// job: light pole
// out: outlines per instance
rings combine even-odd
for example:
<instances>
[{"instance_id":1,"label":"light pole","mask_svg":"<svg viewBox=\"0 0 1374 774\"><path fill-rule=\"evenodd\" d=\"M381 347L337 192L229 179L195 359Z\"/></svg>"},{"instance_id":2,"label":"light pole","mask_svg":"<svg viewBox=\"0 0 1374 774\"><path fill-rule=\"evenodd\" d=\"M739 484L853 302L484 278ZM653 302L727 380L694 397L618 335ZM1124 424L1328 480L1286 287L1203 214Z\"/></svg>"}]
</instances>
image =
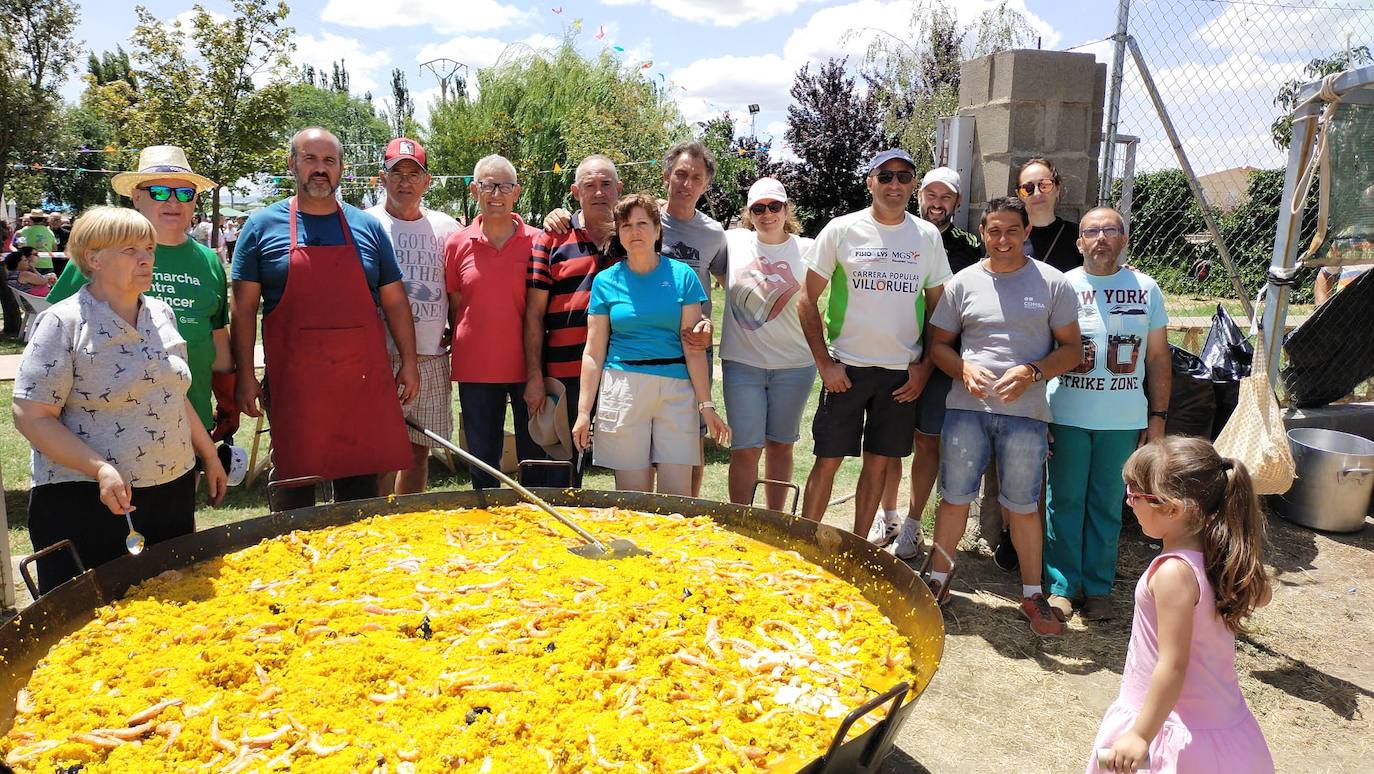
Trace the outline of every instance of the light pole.
<instances>
[{"instance_id":1,"label":"light pole","mask_svg":"<svg viewBox=\"0 0 1374 774\"><path fill-rule=\"evenodd\" d=\"M751 139L757 140L756 129L756 117L760 110L759 104L752 103L748 105L748 111L750 115L751 125Z\"/></svg>"}]
</instances>

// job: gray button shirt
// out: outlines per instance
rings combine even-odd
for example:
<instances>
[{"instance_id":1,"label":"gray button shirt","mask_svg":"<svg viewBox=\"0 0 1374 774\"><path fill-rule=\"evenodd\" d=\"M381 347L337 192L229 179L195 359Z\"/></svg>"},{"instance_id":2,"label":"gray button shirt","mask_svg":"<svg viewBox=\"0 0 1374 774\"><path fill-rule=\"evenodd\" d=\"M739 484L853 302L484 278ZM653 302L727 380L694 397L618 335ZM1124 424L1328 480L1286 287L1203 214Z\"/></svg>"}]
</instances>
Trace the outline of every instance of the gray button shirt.
<instances>
[{"instance_id":1,"label":"gray button shirt","mask_svg":"<svg viewBox=\"0 0 1374 774\"><path fill-rule=\"evenodd\" d=\"M1077 295L1063 274L1046 263L1030 259L1018 270L1006 273L991 273L981 261L959 272L945 286L944 293L929 324L960 335L961 358L989 369L996 380L1013 367L1043 358L1054 349L1053 330L1078 321ZM961 379L955 379L946 401L947 408L1030 418L1047 422L1052 421L1044 381L1031 384L1017 399L1007 404L990 392L985 400L969 394Z\"/></svg>"},{"instance_id":2,"label":"gray button shirt","mask_svg":"<svg viewBox=\"0 0 1374 774\"><path fill-rule=\"evenodd\" d=\"M91 295L87 286L69 298L50 307L37 318L16 377L14 397L61 407L59 420L93 450L110 461L132 487L147 487L167 483L186 473L194 463L191 430L186 418L185 397L191 381L186 343L177 330L175 314L164 301L142 295L136 327L130 325L103 302ZM35 449L32 458L33 485L94 480L81 472L58 464Z\"/></svg>"}]
</instances>

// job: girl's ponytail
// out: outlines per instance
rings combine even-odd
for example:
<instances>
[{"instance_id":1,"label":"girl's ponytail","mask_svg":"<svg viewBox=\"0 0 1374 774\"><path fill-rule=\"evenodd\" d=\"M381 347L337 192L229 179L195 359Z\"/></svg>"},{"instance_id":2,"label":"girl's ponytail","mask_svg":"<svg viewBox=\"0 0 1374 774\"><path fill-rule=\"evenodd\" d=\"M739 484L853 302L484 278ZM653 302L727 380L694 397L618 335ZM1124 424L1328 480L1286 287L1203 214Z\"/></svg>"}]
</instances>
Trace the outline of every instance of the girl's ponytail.
<instances>
[{"instance_id":1,"label":"girl's ponytail","mask_svg":"<svg viewBox=\"0 0 1374 774\"><path fill-rule=\"evenodd\" d=\"M1266 519L1261 509L1248 471L1243 463L1229 458L1219 458L1220 474L1225 477L1224 493L1215 514L1203 514L1201 531L1207 575L1216 593L1218 613L1232 632L1242 632L1244 619L1269 599L1270 583L1262 563L1262 553L1266 531Z\"/></svg>"}]
</instances>

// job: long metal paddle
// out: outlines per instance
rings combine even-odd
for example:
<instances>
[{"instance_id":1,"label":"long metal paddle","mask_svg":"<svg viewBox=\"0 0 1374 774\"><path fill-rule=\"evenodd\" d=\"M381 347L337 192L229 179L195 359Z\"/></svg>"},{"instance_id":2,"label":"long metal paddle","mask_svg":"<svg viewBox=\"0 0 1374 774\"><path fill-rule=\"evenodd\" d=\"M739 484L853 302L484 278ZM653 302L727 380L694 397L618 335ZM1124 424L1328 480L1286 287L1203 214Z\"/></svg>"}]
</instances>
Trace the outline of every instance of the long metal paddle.
<instances>
[{"instance_id":1,"label":"long metal paddle","mask_svg":"<svg viewBox=\"0 0 1374 774\"><path fill-rule=\"evenodd\" d=\"M502 472L441 436L411 420L407 419L406 424L413 429L440 444L472 466L479 468L520 494L525 500L541 509L572 530L588 543L569 549L572 553L591 559L614 559L632 556L646 556L651 554L628 539L618 538L605 544L548 503Z\"/></svg>"}]
</instances>

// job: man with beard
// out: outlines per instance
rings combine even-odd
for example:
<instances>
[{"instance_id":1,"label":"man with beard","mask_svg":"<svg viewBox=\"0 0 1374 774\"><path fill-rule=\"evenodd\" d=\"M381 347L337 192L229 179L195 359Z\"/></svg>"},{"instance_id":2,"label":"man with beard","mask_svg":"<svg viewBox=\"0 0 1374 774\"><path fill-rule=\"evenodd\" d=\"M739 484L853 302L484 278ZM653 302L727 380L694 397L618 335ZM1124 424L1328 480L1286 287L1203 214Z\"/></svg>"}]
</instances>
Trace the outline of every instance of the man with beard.
<instances>
[{"instance_id":1,"label":"man with beard","mask_svg":"<svg viewBox=\"0 0 1374 774\"><path fill-rule=\"evenodd\" d=\"M342 147L337 137L325 129L309 126L291 139L288 168L296 184L296 195L254 212L240 234L232 267L234 317L254 321L261 305L267 380L260 385L252 365L256 330L252 324L236 325L231 335L238 371L238 402L243 411L255 417L267 409L273 434L273 480L312 477L332 480L335 501L376 497L379 473L410 468L412 455L400 404L412 402L420 386L413 318L389 235L374 217L335 198L343 170ZM273 511L314 505L314 486L296 486L279 493ZM393 381L382 317L401 358Z\"/></svg>"},{"instance_id":2,"label":"man with beard","mask_svg":"<svg viewBox=\"0 0 1374 774\"><path fill-rule=\"evenodd\" d=\"M227 287L223 265L212 251L186 235L194 214L196 195L216 187L214 182L191 171L182 147L165 145L146 147L141 151L136 171L116 174L110 182L114 192L131 198L134 208L152 223L156 232L153 283L147 294L166 302L176 314L178 331L186 340L192 381L187 397L215 442L232 435L238 424L229 344ZM46 298L54 304L75 294L88 280L73 260L65 268ZM212 410L212 390L220 409L218 413Z\"/></svg>"},{"instance_id":3,"label":"man with beard","mask_svg":"<svg viewBox=\"0 0 1374 774\"><path fill-rule=\"evenodd\" d=\"M940 302L943 284L951 275L937 227L914 217L906 210L916 185L915 164L905 151L893 149L878 153L867 166L866 185L873 201L869 208L838 217L825 226L803 260L808 269L798 305L801 325L824 385L812 426L816 461L807 482L803 500L803 517L819 521L827 510L835 474L846 457L861 456L863 461L855 499L855 534L870 537L874 514L883 493L890 462L911 454L916 420L916 403L934 367L924 349L926 317ZM826 287L830 287L823 326L818 304Z\"/></svg>"},{"instance_id":4,"label":"man with beard","mask_svg":"<svg viewBox=\"0 0 1374 774\"><path fill-rule=\"evenodd\" d=\"M911 495L907 518L902 522L896 510L902 463L896 459L889 460L883 504L882 533L877 534L880 522L876 520L869 540L883 546L896 539L894 551L898 557L908 561L917 558L921 547L920 520L939 471L939 445L945 410L945 401L951 385L950 377L935 368L917 402L917 420L911 469ZM982 245L978 236L955 225L951 220L961 201L959 174L946 166L931 169L924 177L917 195L921 218L939 228L951 271L955 273L976 263L982 257Z\"/></svg>"},{"instance_id":5,"label":"man with beard","mask_svg":"<svg viewBox=\"0 0 1374 774\"><path fill-rule=\"evenodd\" d=\"M444 335L450 308L444 282L444 244L460 227L450 215L422 207L422 200L430 184L426 151L418 142L401 136L387 144L379 177L386 194L385 201L365 211L377 218L390 237L407 292L415 330L420 386L415 400L405 407L405 417L448 439L452 435L453 425L449 354ZM384 475L381 488L384 493L406 494L424 492L427 482L429 449L438 444L413 429L409 431L412 457L410 466L393 477ZM399 349L388 335L388 348L394 370L401 367Z\"/></svg>"}]
</instances>

